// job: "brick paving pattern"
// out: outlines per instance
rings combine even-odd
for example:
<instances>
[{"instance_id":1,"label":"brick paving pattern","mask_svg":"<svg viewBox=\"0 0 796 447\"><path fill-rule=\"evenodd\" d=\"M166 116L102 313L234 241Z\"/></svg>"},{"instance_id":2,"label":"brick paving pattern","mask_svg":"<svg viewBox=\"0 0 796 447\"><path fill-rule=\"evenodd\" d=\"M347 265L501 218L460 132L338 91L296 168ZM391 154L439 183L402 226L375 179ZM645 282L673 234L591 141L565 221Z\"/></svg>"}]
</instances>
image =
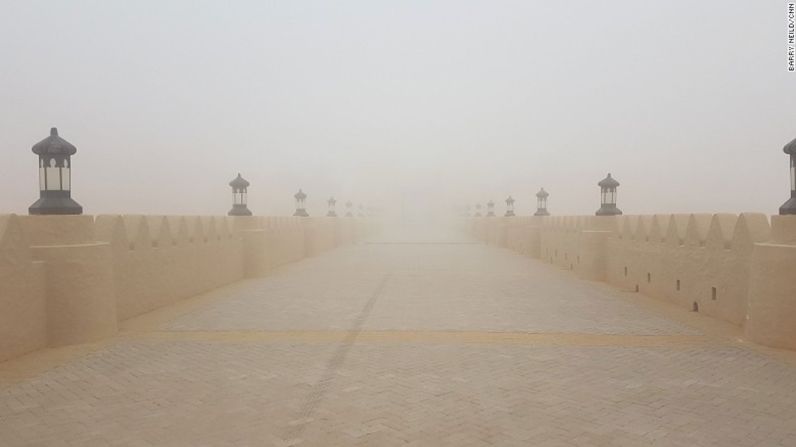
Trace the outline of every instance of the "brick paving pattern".
<instances>
[{"instance_id":1,"label":"brick paving pattern","mask_svg":"<svg viewBox=\"0 0 796 447\"><path fill-rule=\"evenodd\" d=\"M338 250L279 269L267 278L243 281L125 323L119 336L88 351L77 351L50 365L0 379L0 446L711 446L796 446L796 364L793 355L754 347L703 329L693 315L664 312L633 295L598 283L581 281L566 272L501 249L442 238L387 237ZM23 359L0 365L0 372L19 369ZM45 360L54 352L33 354Z\"/></svg>"}]
</instances>

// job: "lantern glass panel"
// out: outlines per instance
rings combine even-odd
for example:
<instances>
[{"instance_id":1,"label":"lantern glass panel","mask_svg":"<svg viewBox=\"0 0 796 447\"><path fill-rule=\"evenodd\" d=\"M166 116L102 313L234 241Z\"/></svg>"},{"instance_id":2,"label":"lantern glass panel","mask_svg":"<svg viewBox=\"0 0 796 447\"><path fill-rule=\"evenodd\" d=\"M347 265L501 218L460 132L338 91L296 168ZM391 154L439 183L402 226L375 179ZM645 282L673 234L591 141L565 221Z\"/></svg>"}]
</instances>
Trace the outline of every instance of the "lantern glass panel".
<instances>
[{"instance_id":1,"label":"lantern glass panel","mask_svg":"<svg viewBox=\"0 0 796 447\"><path fill-rule=\"evenodd\" d=\"M62 183L62 189L68 191L71 189L71 170L68 166L61 169Z\"/></svg>"},{"instance_id":2,"label":"lantern glass panel","mask_svg":"<svg viewBox=\"0 0 796 447\"><path fill-rule=\"evenodd\" d=\"M796 191L796 156L792 155L790 157L790 171L791 189L792 191Z\"/></svg>"},{"instance_id":3,"label":"lantern glass panel","mask_svg":"<svg viewBox=\"0 0 796 447\"><path fill-rule=\"evenodd\" d=\"M42 191L46 190L46 176L43 159L39 158L39 176L40 190Z\"/></svg>"},{"instance_id":4,"label":"lantern glass panel","mask_svg":"<svg viewBox=\"0 0 796 447\"><path fill-rule=\"evenodd\" d=\"M52 191L59 190L61 189L60 168L56 167L56 163L55 159L50 159L49 164L46 168L46 189Z\"/></svg>"}]
</instances>

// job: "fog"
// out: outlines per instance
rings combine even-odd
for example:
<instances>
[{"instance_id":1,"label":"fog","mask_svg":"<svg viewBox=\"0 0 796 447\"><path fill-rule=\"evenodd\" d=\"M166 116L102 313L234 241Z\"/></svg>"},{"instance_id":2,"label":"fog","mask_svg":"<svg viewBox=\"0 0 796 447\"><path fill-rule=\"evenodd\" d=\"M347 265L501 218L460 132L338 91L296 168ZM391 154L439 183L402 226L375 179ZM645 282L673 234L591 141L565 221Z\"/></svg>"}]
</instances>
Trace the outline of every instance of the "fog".
<instances>
[{"instance_id":1,"label":"fog","mask_svg":"<svg viewBox=\"0 0 796 447\"><path fill-rule=\"evenodd\" d=\"M502 201L511 193L521 216L535 211L534 195L542 185L548 191L551 214L592 214L600 206L597 182L610 172L621 182L618 205L627 214L679 212L758 211L773 214L788 196L788 164L781 147L796 136L796 74L786 72L785 3L780 1L481 1L102 1L0 1L0 212L24 213L38 196L37 161L29 149L57 126L61 136L78 147L73 163L73 197L90 213L225 214L232 204L228 183L239 172L250 182L249 207L256 214L289 215L293 210L293 194L301 187L307 194L310 215L324 215L326 198L336 196L339 209L346 200L378 206L391 213L444 213L460 205Z\"/></svg>"}]
</instances>

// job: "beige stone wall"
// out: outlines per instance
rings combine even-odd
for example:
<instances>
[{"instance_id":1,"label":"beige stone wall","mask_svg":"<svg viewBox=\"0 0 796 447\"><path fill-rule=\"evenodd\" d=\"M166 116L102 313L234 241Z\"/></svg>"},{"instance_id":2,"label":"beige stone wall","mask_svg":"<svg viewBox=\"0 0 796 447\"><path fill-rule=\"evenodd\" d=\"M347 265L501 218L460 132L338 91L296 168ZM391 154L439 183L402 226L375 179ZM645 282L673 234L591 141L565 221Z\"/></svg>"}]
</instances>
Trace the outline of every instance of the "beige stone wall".
<instances>
[{"instance_id":1,"label":"beige stone wall","mask_svg":"<svg viewBox=\"0 0 796 447\"><path fill-rule=\"evenodd\" d=\"M24 216L0 215L0 362L42 347L87 342L116 333L118 322L246 277L264 276L276 267L353 242L373 230L365 219L338 218L101 215L97 216Z\"/></svg>"},{"instance_id":2,"label":"beige stone wall","mask_svg":"<svg viewBox=\"0 0 796 447\"><path fill-rule=\"evenodd\" d=\"M746 213L740 215L728 214L704 214L600 217L594 216L560 216L517 218L474 218L468 226L474 236L488 243L500 245L570 270L585 279L603 281L629 291L636 291L744 327L748 338L766 345L796 349L796 216L773 216L770 227L768 217L762 214Z\"/></svg>"},{"instance_id":3,"label":"beige stone wall","mask_svg":"<svg viewBox=\"0 0 796 447\"><path fill-rule=\"evenodd\" d=\"M40 262L34 262L29 247L29 241L24 237L18 216L0 216L0 362L47 345L46 315L46 303L44 273L44 265Z\"/></svg>"}]
</instances>

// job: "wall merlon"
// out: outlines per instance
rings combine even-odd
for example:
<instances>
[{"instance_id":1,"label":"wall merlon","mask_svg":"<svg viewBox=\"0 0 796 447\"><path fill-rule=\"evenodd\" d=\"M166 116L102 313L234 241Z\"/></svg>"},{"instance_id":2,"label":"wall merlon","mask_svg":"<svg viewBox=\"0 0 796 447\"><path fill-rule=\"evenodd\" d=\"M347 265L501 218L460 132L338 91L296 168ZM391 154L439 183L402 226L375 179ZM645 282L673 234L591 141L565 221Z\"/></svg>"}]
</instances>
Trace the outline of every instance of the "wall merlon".
<instances>
[{"instance_id":1,"label":"wall merlon","mask_svg":"<svg viewBox=\"0 0 796 447\"><path fill-rule=\"evenodd\" d=\"M686 228L685 245L692 247L699 247L704 246L712 218L712 214L690 214Z\"/></svg>"},{"instance_id":2,"label":"wall merlon","mask_svg":"<svg viewBox=\"0 0 796 447\"><path fill-rule=\"evenodd\" d=\"M752 252L755 243L764 242L771 240L771 231L768 218L765 214L759 213L741 213L734 228L732 238L731 246L733 250L748 256Z\"/></svg>"},{"instance_id":3,"label":"wall merlon","mask_svg":"<svg viewBox=\"0 0 796 447\"><path fill-rule=\"evenodd\" d=\"M665 242L666 231L666 227L668 224L667 216L661 215L652 215L651 225L647 237L648 242L659 244Z\"/></svg>"},{"instance_id":4,"label":"wall merlon","mask_svg":"<svg viewBox=\"0 0 796 447\"><path fill-rule=\"evenodd\" d=\"M709 226L708 233L706 237L705 246L712 249L727 249L731 248L731 242L735 227L738 219L738 215L723 213L713 215Z\"/></svg>"},{"instance_id":5,"label":"wall merlon","mask_svg":"<svg viewBox=\"0 0 796 447\"><path fill-rule=\"evenodd\" d=\"M632 240L638 242L643 243L648 241L649 228L650 228L652 221L652 216L637 216L637 222L632 236Z\"/></svg>"},{"instance_id":6,"label":"wall merlon","mask_svg":"<svg viewBox=\"0 0 796 447\"><path fill-rule=\"evenodd\" d=\"M167 248L176 245L176 239L169 222L165 216L153 216L148 219L149 229L150 227L153 237L152 247L156 248Z\"/></svg>"},{"instance_id":7,"label":"wall merlon","mask_svg":"<svg viewBox=\"0 0 796 447\"><path fill-rule=\"evenodd\" d=\"M0 254L5 260L20 263L27 263L31 261L31 257L29 248L30 244L21 226L19 216L13 215L4 215L0 216Z\"/></svg>"},{"instance_id":8,"label":"wall merlon","mask_svg":"<svg viewBox=\"0 0 796 447\"><path fill-rule=\"evenodd\" d=\"M669 216L666 232L666 244L671 247L679 247L685 245L686 234L690 215L686 214L673 214Z\"/></svg>"},{"instance_id":9,"label":"wall merlon","mask_svg":"<svg viewBox=\"0 0 796 447\"><path fill-rule=\"evenodd\" d=\"M623 215L619 217L621 229L619 234L621 239L626 240L632 240L634 235L636 226L638 223L636 216Z\"/></svg>"},{"instance_id":10,"label":"wall merlon","mask_svg":"<svg viewBox=\"0 0 796 447\"><path fill-rule=\"evenodd\" d=\"M114 254L126 251L130 249L130 242L123 218L119 215L101 215L96 217L95 222L95 231L97 240L109 243Z\"/></svg>"},{"instance_id":11,"label":"wall merlon","mask_svg":"<svg viewBox=\"0 0 796 447\"><path fill-rule=\"evenodd\" d=\"M130 225L130 230L132 233L132 241L133 243L131 248L137 251L146 251L152 249L152 232L150 228L148 219L144 216L129 216L132 218L128 221Z\"/></svg>"}]
</instances>

